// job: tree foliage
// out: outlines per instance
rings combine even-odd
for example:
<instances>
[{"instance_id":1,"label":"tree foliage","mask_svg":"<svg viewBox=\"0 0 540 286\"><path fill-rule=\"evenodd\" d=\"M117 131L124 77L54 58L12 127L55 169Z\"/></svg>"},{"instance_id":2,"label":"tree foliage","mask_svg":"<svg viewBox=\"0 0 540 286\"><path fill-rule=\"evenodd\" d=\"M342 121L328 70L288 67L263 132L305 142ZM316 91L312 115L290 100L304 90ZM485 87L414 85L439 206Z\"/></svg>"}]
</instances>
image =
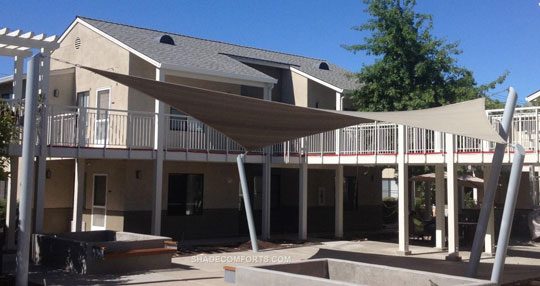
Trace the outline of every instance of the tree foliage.
<instances>
[{"instance_id":1,"label":"tree foliage","mask_svg":"<svg viewBox=\"0 0 540 286\"><path fill-rule=\"evenodd\" d=\"M416 13L414 9L416 4L416 0L363 0L367 7L366 12L372 16L367 22L353 29L360 31L368 31L371 35L365 38L363 44L345 46L345 48L355 53L361 51L376 58L375 62L371 65L365 65L355 76L362 86L352 94L351 98L358 109L370 111L409 110L439 106L480 97L487 97L487 92L505 80L507 73L502 75L494 81L484 85L477 85L472 72L465 68L458 66L455 57L461 53L457 43L449 43L432 35L432 15ZM490 106L495 107L497 102L488 98Z\"/></svg>"},{"instance_id":2,"label":"tree foliage","mask_svg":"<svg viewBox=\"0 0 540 286\"><path fill-rule=\"evenodd\" d=\"M13 112L8 105L4 102L0 100L0 180L5 180L8 175L7 169L9 165L9 158L7 152L8 147L14 133L15 127L15 116Z\"/></svg>"}]
</instances>

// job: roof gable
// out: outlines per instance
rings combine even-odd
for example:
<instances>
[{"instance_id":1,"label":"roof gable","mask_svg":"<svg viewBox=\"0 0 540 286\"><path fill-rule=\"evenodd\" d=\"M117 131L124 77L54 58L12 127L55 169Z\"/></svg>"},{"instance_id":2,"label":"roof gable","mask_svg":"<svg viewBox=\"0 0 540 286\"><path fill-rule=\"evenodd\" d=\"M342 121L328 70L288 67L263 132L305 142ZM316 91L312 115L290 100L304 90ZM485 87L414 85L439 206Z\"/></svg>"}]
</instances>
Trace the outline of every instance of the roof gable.
<instances>
[{"instance_id":1,"label":"roof gable","mask_svg":"<svg viewBox=\"0 0 540 286\"><path fill-rule=\"evenodd\" d=\"M290 66L313 77L343 90L351 90L357 87L355 80L351 78L349 72L335 65L322 60L232 44L142 28L82 17L78 17L75 21L90 26L111 40L156 66L188 72L263 82L276 83L277 80L243 63L242 58L253 59ZM165 34L171 37L175 45L160 43L160 38ZM327 62L329 70L319 69L320 62ZM62 40L69 28L60 39Z\"/></svg>"}]
</instances>

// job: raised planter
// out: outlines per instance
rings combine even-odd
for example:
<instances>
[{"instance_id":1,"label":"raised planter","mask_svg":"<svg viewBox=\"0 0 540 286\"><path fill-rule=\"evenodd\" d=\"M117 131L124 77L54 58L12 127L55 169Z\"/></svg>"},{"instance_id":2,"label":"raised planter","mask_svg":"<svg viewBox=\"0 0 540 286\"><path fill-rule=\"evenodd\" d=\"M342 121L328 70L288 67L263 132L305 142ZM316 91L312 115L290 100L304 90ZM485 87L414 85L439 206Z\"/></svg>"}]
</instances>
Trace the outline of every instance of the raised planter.
<instances>
[{"instance_id":1,"label":"raised planter","mask_svg":"<svg viewBox=\"0 0 540 286\"><path fill-rule=\"evenodd\" d=\"M437 285L441 286L460 285L496 285L489 281L413 270L334 259L314 259L295 263L245 267L225 268L225 275L226 281L241 286L253 285L262 286L270 285L293 286L305 286L341 285L356 286L360 285L381 286L395 285L406 286L430 286Z\"/></svg>"},{"instance_id":2,"label":"raised planter","mask_svg":"<svg viewBox=\"0 0 540 286\"><path fill-rule=\"evenodd\" d=\"M105 273L117 273L164 268L170 267L172 255L176 252L176 249L167 247L166 242L172 240L168 237L164 237L133 233L104 230L104 231L79 232L56 234L34 234L33 239L33 258L35 263L50 267L64 269L74 273L84 274Z\"/></svg>"}]
</instances>

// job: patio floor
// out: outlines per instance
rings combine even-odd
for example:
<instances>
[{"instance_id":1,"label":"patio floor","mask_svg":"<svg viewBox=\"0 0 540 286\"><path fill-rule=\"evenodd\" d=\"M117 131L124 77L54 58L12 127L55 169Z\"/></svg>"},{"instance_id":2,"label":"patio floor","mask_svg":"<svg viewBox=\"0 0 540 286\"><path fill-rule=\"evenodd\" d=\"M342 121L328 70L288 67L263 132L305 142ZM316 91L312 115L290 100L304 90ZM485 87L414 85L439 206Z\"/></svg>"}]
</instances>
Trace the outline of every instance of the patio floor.
<instances>
[{"instance_id":1,"label":"patio floor","mask_svg":"<svg viewBox=\"0 0 540 286\"><path fill-rule=\"evenodd\" d=\"M444 260L446 253L429 247L417 246L411 246L412 255L399 257L396 253L397 245L393 243L370 241L324 241L304 246L281 249L268 249L255 254L250 251L226 252L207 253L173 258L173 264L170 269L151 271L126 275L90 275L80 276L56 272L44 272L36 271L32 273L30 278L33 283L47 285L140 285L144 284L157 285L231 285L224 282L223 277L223 266L247 265L283 262L291 262L315 258L335 258L398 267L456 275L463 275L467 266L468 252L461 252L464 262L450 262ZM511 246L508 252L507 263L503 277L504 283L540 278L540 247L533 245ZM494 258L488 257L483 257L479 271L480 279L489 279L491 268Z\"/></svg>"}]
</instances>

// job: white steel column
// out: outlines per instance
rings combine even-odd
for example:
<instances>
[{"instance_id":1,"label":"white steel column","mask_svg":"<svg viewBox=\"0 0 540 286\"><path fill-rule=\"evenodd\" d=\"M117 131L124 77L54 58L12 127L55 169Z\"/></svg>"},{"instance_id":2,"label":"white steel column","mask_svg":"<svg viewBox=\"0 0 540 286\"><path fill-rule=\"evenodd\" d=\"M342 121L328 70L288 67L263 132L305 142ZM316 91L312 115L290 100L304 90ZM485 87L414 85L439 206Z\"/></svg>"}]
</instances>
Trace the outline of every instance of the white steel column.
<instances>
[{"instance_id":1,"label":"white steel column","mask_svg":"<svg viewBox=\"0 0 540 286\"><path fill-rule=\"evenodd\" d=\"M307 222L308 200L308 168L306 155L304 152L304 139L301 139L301 149L304 154L301 154L300 160L299 175L299 228L298 226L299 238L301 240L307 240Z\"/></svg>"},{"instance_id":2,"label":"white steel column","mask_svg":"<svg viewBox=\"0 0 540 286\"><path fill-rule=\"evenodd\" d=\"M19 182L19 167L18 169L19 161L19 157L10 157L10 174L8 180L8 185L6 189L8 191L7 195L6 212L6 223L7 233L6 238L5 249L9 250L13 250L16 246L15 241L15 236L17 225L16 219L17 205L17 194Z\"/></svg>"},{"instance_id":3,"label":"white steel column","mask_svg":"<svg viewBox=\"0 0 540 286\"><path fill-rule=\"evenodd\" d=\"M441 249L445 248L446 233L445 226L445 188L444 169L444 165L435 165L435 186L436 216L436 248Z\"/></svg>"},{"instance_id":4,"label":"white steel column","mask_svg":"<svg viewBox=\"0 0 540 286\"><path fill-rule=\"evenodd\" d=\"M485 246L484 247L484 252L489 255L494 255L495 253L495 239L494 216L494 210L492 207L491 211L487 226L485 239L484 242ZM485 167L484 165L484 191L487 187L487 183L491 172L491 166L486 165Z\"/></svg>"},{"instance_id":5,"label":"white steel column","mask_svg":"<svg viewBox=\"0 0 540 286\"><path fill-rule=\"evenodd\" d=\"M50 51L43 49L41 51L43 55L40 66L40 99L41 99L39 112L40 112L39 138L39 155L37 159L37 181L36 188L35 211L35 223L34 227L37 234L43 232L44 208L44 202L46 178L46 158L47 136L47 131L48 127L47 120L47 111L48 101L49 83L50 61Z\"/></svg>"},{"instance_id":6,"label":"white steel column","mask_svg":"<svg viewBox=\"0 0 540 286\"><path fill-rule=\"evenodd\" d=\"M335 134L335 150L337 155L341 154L340 153L341 147L340 140L341 142L340 133L341 129L336 129ZM343 97L341 93L337 92L336 93L335 97L336 101L335 106L337 111L342 111L343 109Z\"/></svg>"},{"instance_id":7,"label":"white steel column","mask_svg":"<svg viewBox=\"0 0 540 286\"><path fill-rule=\"evenodd\" d=\"M451 134L446 134L445 136L447 175L447 191L448 213L448 254L446 257L447 260L457 261L461 260L459 253L459 244L458 221L458 209L459 205L458 198L457 169L456 163L454 161L454 154L455 150L454 145L454 136Z\"/></svg>"},{"instance_id":8,"label":"white steel column","mask_svg":"<svg viewBox=\"0 0 540 286\"><path fill-rule=\"evenodd\" d=\"M398 253L402 255L407 255L411 253L409 250L409 211L408 172L408 165L405 161L406 145L406 127L402 125L398 125L398 153L397 157L398 163L398 214L399 236L399 248Z\"/></svg>"},{"instance_id":9,"label":"white steel column","mask_svg":"<svg viewBox=\"0 0 540 286\"><path fill-rule=\"evenodd\" d=\"M85 159L76 158L74 164L74 186L73 195L74 193L73 202L73 216L71 228L72 232L82 231L82 219L84 204L85 175Z\"/></svg>"},{"instance_id":10,"label":"white steel column","mask_svg":"<svg viewBox=\"0 0 540 286\"><path fill-rule=\"evenodd\" d=\"M152 221L151 228L152 234L157 235L161 234L162 199L163 179L164 144L164 130L165 126L164 121L164 104L158 100L155 100L155 119L154 142L154 146L156 157L154 163L155 166L154 171L154 193L152 213ZM156 67L156 81L165 81L165 73L160 69Z\"/></svg>"},{"instance_id":11,"label":"white steel column","mask_svg":"<svg viewBox=\"0 0 540 286\"><path fill-rule=\"evenodd\" d=\"M261 237L263 240L267 240L270 238L271 224L271 159L272 147L264 147L264 162L262 168L262 214ZM263 93L264 100L271 101L272 99L272 94L273 84L269 84L264 87Z\"/></svg>"},{"instance_id":12,"label":"white steel column","mask_svg":"<svg viewBox=\"0 0 540 286\"><path fill-rule=\"evenodd\" d=\"M344 178L343 165L337 165L335 172L335 238L343 238L343 206L344 184Z\"/></svg>"}]
</instances>

